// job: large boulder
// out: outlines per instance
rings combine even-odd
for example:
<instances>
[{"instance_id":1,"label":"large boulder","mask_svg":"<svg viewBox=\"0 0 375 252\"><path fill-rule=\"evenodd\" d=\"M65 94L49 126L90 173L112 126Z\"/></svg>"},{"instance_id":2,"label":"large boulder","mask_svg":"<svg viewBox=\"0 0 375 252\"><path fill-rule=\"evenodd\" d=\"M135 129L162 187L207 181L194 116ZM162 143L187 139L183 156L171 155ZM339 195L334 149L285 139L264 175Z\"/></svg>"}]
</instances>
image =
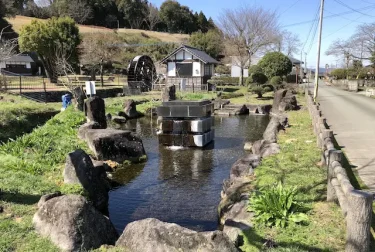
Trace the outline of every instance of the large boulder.
<instances>
[{"instance_id":1,"label":"large boulder","mask_svg":"<svg viewBox=\"0 0 375 252\"><path fill-rule=\"evenodd\" d=\"M259 156L263 158L269 156L274 155L280 152L280 147L277 143L273 143L265 140L259 140L255 142L254 143L252 149L252 153Z\"/></svg>"},{"instance_id":2,"label":"large boulder","mask_svg":"<svg viewBox=\"0 0 375 252\"><path fill-rule=\"evenodd\" d=\"M237 247L242 245L243 239L243 232L252 228L252 225L250 221L253 214L247 210L249 202L248 198L240 201L233 204L224 215L222 218L224 219L223 231L229 238Z\"/></svg>"},{"instance_id":3,"label":"large boulder","mask_svg":"<svg viewBox=\"0 0 375 252\"><path fill-rule=\"evenodd\" d=\"M134 100L130 99L130 100L125 101L124 106L124 112L127 119L135 119L141 117L141 115L136 109L136 102Z\"/></svg>"},{"instance_id":4,"label":"large boulder","mask_svg":"<svg viewBox=\"0 0 375 252\"><path fill-rule=\"evenodd\" d=\"M100 128L105 129L107 126L107 121L105 111L105 103L103 99L97 96L93 96L95 97L91 97L85 101L85 113L88 122L97 122L100 126Z\"/></svg>"},{"instance_id":5,"label":"large boulder","mask_svg":"<svg viewBox=\"0 0 375 252\"><path fill-rule=\"evenodd\" d=\"M80 126L80 128L78 130L78 138L82 139L82 140L86 139L86 132L91 129L102 129L103 127L99 123L95 122L88 122Z\"/></svg>"},{"instance_id":6,"label":"large boulder","mask_svg":"<svg viewBox=\"0 0 375 252\"><path fill-rule=\"evenodd\" d=\"M69 153L66 159L65 169L63 173L64 179L64 183L69 184L81 184L84 189L88 192L90 200L92 201L94 206L100 211L105 214L109 213L108 212L108 203L109 195L108 197L109 184L106 180L106 173L104 167L95 167L90 157L84 151L79 149L73 152Z\"/></svg>"},{"instance_id":7,"label":"large boulder","mask_svg":"<svg viewBox=\"0 0 375 252\"><path fill-rule=\"evenodd\" d=\"M297 110L298 106L296 98L292 91L282 89L275 92L273 105L272 108L272 112L276 114L290 110Z\"/></svg>"},{"instance_id":8,"label":"large boulder","mask_svg":"<svg viewBox=\"0 0 375 252\"><path fill-rule=\"evenodd\" d=\"M252 154L249 154L239 159L232 165L230 173L230 178L246 176L251 175L254 173L254 169L258 166L260 161L260 157L256 155Z\"/></svg>"},{"instance_id":9,"label":"large boulder","mask_svg":"<svg viewBox=\"0 0 375 252\"><path fill-rule=\"evenodd\" d=\"M126 248L126 251L135 252L170 252L174 251L195 252L199 251L212 252L233 252L238 251L234 245L224 233L220 231L206 232L196 232L172 223L168 223L152 218L142 220L133 222L127 225L122 235L116 243L116 246Z\"/></svg>"},{"instance_id":10,"label":"large boulder","mask_svg":"<svg viewBox=\"0 0 375 252\"><path fill-rule=\"evenodd\" d=\"M54 197L44 202L34 216L33 223L36 231L41 235L50 239L56 246L65 251L85 251L98 248L104 244L113 245L117 241L118 235L110 220L94 208L83 196L77 195L63 195L65 196Z\"/></svg>"},{"instance_id":11,"label":"large boulder","mask_svg":"<svg viewBox=\"0 0 375 252\"><path fill-rule=\"evenodd\" d=\"M143 145L142 140L130 131L117 130L113 129L100 129L96 130L89 130L86 134L86 140L90 148L98 160L111 160L117 162L121 164L126 160L135 161L139 161L140 158L145 155L145 151Z\"/></svg>"}]
</instances>

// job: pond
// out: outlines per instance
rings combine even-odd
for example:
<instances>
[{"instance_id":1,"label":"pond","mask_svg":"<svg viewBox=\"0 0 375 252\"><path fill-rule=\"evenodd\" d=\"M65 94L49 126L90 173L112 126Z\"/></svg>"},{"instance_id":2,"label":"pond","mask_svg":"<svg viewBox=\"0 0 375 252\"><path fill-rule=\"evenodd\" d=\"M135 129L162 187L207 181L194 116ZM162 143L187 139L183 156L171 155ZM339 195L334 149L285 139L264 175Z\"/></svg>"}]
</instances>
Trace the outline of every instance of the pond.
<instances>
[{"instance_id":1,"label":"pond","mask_svg":"<svg viewBox=\"0 0 375 252\"><path fill-rule=\"evenodd\" d=\"M196 148L188 148L168 147L159 145L155 129L157 121L144 118L128 122L127 128L135 131L142 139L149 160L143 165L131 165L124 169L119 169L113 176L116 181L123 185L110 191L109 209L110 218L120 234L127 224L133 221L152 217L167 222L173 222L185 227L198 231L209 231L217 229L218 225L217 207L219 203L223 180L229 177L231 165L245 153L243 147L245 141L254 141L260 139L269 121L268 116L251 115L249 116L223 117L215 117L215 140L209 145L202 149Z\"/></svg>"}]
</instances>

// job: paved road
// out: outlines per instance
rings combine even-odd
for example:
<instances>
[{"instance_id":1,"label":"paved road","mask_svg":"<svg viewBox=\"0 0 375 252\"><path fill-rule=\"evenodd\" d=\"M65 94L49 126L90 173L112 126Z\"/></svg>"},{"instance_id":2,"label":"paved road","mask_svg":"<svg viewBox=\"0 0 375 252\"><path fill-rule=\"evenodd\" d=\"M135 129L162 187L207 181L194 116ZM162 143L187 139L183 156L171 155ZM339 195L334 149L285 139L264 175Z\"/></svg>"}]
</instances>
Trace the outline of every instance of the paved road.
<instances>
[{"instance_id":1,"label":"paved road","mask_svg":"<svg viewBox=\"0 0 375 252\"><path fill-rule=\"evenodd\" d=\"M343 150L348 158L351 164L355 166L362 181L371 189L375 189L375 99L369 98L362 95L341 90L326 85L320 81L318 101L319 101L323 114L334 133L339 146L343 146Z\"/></svg>"}]
</instances>

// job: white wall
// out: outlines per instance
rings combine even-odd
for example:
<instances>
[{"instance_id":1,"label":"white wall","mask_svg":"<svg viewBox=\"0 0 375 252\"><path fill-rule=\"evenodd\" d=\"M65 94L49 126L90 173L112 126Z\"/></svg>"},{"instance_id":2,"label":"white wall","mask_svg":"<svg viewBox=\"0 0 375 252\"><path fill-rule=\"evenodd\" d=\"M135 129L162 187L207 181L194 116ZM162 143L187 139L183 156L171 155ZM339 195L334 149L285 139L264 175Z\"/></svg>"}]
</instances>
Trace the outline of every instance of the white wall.
<instances>
[{"instance_id":1,"label":"white wall","mask_svg":"<svg viewBox=\"0 0 375 252\"><path fill-rule=\"evenodd\" d=\"M201 65L201 63L199 62L193 62L193 76L196 77L202 76Z\"/></svg>"},{"instance_id":2,"label":"white wall","mask_svg":"<svg viewBox=\"0 0 375 252\"><path fill-rule=\"evenodd\" d=\"M241 68L237 66L233 65L231 67L231 77L240 77L241 75ZM248 77L248 69L244 69L243 75L244 77Z\"/></svg>"},{"instance_id":3,"label":"white wall","mask_svg":"<svg viewBox=\"0 0 375 252\"><path fill-rule=\"evenodd\" d=\"M176 75L176 63L174 62L168 62L168 66L167 70L168 72L168 76L173 77L177 76Z\"/></svg>"},{"instance_id":4,"label":"white wall","mask_svg":"<svg viewBox=\"0 0 375 252\"><path fill-rule=\"evenodd\" d=\"M176 59L179 60L184 60L183 50L180 50L176 55Z\"/></svg>"},{"instance_id":5,"label":"white wall","mask_svg":"<svg viewBox=\"0 0 375 252\"><path fill-rule=\"evenodd\" d=\"M188 53L190 52L185 51L185 59L192 59L192 54Z\"/></svg>"}]
</instances>

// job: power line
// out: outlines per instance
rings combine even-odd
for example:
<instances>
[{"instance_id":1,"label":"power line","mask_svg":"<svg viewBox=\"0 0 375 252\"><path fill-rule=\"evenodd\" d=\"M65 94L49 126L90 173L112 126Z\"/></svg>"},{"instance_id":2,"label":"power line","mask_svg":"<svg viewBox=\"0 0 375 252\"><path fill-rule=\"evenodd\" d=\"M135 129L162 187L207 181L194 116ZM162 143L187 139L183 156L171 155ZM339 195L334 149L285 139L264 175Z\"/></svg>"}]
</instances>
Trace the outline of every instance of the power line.
<instances>
[{"instance_id":1,"label":"power line","mask_svg":"<svg viewBox=\"0 0 375 252\"><path fill-rule=\"evenodd\" d=\"M353 23L354 22L359 22L356 20L347 19L351 21L352 22L350 22L338 29L337 29L333 32L324 37L323 40L339 31L345 28L349 25ZM358 19L359 19L363 17L363 15L362 15L357 18ZM369 10L372 10L374 8L375 8L375 7L372 7L373 8L369 8ZM367 24L363 22L362 22L360 23Z\"/></svg>"},{"instance_id":2,"label":"power line","mask_svg":"<svg viewBox=\"0 0 375 252\"><path fill-rule=\"evenodd\" d=\"M311 25L310 29L308 33L308 35L304 44L302 48L302 52L303 51L307 43L310 36L312 30L314 26L315 21L317 21L319 13L319 9L320 7L319 4L315 15L314 16L314 21Z\"/></svg>"},{"instance_id":3,"label":"power line","mask_svg":"<svg viewBox=\"0 0 375 252\"><path fill-rule=\"evenodd\" d=\"M279 15L281 15L285 13L287 11L293 7L299 2L302 0L298 0L296 1L290 6Z\"/></svg>"},{"instance_id":4,"label":"power line","mask_svg":"<svg viewBox=\"0 0 375 252\"><path fill-rule=\"evenodd\" d=\"M343 16L339 16L342 18L350 21L359 23L366 24L365 22L357 21L358 20L353 20ZM334 15L335 15L337 14L330 11L326 10L325 11Z\"/></svg>"},{"instance_id":5,"label":"power line","mask_svg":"<svg viewBox=\"0 0 375 252\"><path fill-rule=\"evenodd\" d=\"M309 48L307 52L309 54L312 48L314 42L318 27L319 23L320 22L316 22L315 28L314 30L314 34L311 40Z\"/></svg>"},{"instance_id":6,"label":"power line","mask_svg":"<svg viewBox=\"0 0 375 252\"><path fill-rule=\"evenodd\" d=\"M371 17L375 17L375 16L372 16L359 11L360 10L356 10L344 3L340 1L342 0L333 0L336 2L349 9L353 11L361 14L364 15Z\"/></svg>"},{"instance_id":7,"label":"power line","mask_svg":"<svg viewBox=\"0 0 375 252\"><path fill-rule=\"evenodd\" d=\"M315 22L315 20L307 20L309 21L305 21L291 24L287 25L281 26L281 28L293 26L305 24L313 22ZM348 11L340 13L327 16L324 17L324 19L330 18L337 17L344 15L353 13L353 11ZM364 10L372 7L372 9L375 5L373 3L373 5L365 7L358 9L357 10L357 11L362 10Z\"/></svg>"}]
</instances>

